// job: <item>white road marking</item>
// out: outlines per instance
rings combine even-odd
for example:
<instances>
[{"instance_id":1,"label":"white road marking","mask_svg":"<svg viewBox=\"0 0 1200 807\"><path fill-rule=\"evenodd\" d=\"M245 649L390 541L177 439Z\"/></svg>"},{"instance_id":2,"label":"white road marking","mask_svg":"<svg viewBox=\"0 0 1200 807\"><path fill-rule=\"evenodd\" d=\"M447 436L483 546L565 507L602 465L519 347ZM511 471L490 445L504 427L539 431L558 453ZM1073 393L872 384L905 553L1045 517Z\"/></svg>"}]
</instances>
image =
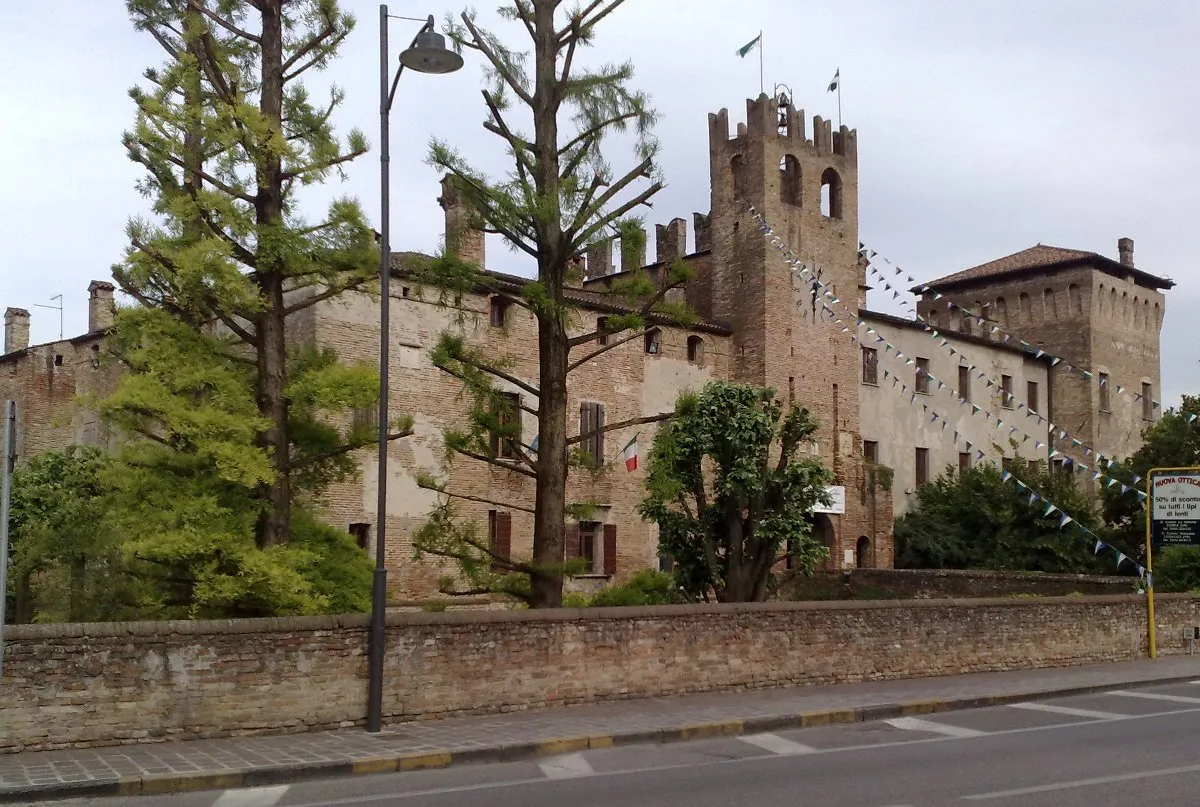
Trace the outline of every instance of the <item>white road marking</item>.
<instances>
[{"instance_id":1,"label":"white road marking","mask_svg":"<svg viewBox=\"0 0 1200 807\"><path fill-rule=\"evenodd\" d=\"M1127 719L1132 715L1075 708L1043 703L1023 702L1021 703L1009 704L1010 708L1030 710L1097 719Z\"/></svg>"},{"instance_id":2,"label":"white road marking","mask_svg":"<svg viewBox=\"0 0 1200 807\"><path fill-rule=\"evenodd\" d=\"M289 789L288 785L245 789L227 790L211 807L274 807Z\"/></svg>"},{"instance_id":3,"label":"white road marking","mask_svg":"<svg viewBox=\"0 0 1200 807\"><path fill-rule=\"evenodd\" d=\"M1078 788L1160 777L1200 772L1200 766L1183 767L1140 772L1087 779L1002 791L964 796L964 800L976 801L1008 798Z\"/></svg>"},{"instance_id":4,"label":"white road marking","mask_svg":"<svg viewBox=\"0 0 1200 807\"><path fill-rule=\"evenodd\" d=\"M810 746L795 742L771 733L761 733L737 737L738 740L779 755L792 755L814 753L817 749Z\"/></svg>"},{"instance_id":5,"label":"white road marking","mask_svg":"<svg viewBox=\"0 0 1200 807\"><path fill-rule=\"evenodd\" d=\"M587 776L595 772L580 752L556 757L538 765L545 776L550 779L558 779Z\"/></svg>"},{"instance_id":6,"label":"white road marking","mask_svg":"<svg viewBox=\"0 0 1200 807\"><path fill-rule=\"evenodd\" d=\"M1189 704L1200 704L1200 698L1156 693L1133 691L1111 691L1106 694L1171 702Z\"/></svg>"},{"instance_id":7,"label":"white road marking","mask_svg":"<svg viewBox=\"0 0 1200 807\"><path fill-rule=\"evenodd\" d=\"M987 732L961 727L943 724L911 717L901 717L884 721L888 725L899 729L915 731L921 731L946 735L954 737L974 737L986 735Z\"/></svg>"}]
</instances>

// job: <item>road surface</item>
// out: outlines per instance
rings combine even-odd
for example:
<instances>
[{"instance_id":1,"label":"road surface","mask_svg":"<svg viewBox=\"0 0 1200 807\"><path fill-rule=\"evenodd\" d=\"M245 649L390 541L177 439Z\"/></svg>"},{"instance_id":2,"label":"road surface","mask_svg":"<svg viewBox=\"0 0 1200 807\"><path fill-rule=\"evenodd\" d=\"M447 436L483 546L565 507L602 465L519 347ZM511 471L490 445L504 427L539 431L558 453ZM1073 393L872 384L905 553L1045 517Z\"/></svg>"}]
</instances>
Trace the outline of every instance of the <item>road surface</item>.
<instances>
[{"instance_id":1,"label":"road surface","mask_svg":"<svg viewBox=\"0 0 1200 807\"><path fill-rule=\"evenodd\" d=\"M1194 806L1200 804L1200 684L1182 684L1071 697L992 708L665 745L629 745L525 762L457 767L443 770L296 783L274 787L134 798L75 800L53 804L86 807L619 807L967 807L1094 807L1106 805Z\"/></svg>"}]
</instances>

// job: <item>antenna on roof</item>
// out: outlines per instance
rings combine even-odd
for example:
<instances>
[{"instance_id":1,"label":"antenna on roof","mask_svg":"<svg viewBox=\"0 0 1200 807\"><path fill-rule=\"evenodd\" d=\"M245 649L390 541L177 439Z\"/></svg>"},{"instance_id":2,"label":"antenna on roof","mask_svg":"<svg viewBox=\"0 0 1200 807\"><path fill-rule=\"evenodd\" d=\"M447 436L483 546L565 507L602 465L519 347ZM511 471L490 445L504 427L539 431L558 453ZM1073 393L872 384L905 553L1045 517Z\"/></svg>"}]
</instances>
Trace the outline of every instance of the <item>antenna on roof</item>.
<instances>
[{"instance_id":1,"label":"antenna on roof","mask_svg":"<svg viewBox=\"0 0 1200 807\"><path fill-rule=\"evenodd\" d=\"M49 299L58 301L58 305L35 304L35 307L39 307L46 308L58 311L60 316L60 327L59 340L63 340L63 296L61 293L52 297Z\"/></svg>"}]
</instances>

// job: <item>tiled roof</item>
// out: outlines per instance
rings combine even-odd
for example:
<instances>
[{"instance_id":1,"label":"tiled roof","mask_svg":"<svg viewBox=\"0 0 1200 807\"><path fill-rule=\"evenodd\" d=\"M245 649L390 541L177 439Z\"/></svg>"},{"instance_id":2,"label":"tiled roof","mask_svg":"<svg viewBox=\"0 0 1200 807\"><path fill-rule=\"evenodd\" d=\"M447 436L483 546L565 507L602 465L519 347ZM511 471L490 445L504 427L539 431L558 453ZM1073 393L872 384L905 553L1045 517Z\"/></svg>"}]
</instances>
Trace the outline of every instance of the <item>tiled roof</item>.
<instances>
[{"instance_id":1,"label":"tiled roof","mask_svg":"<svg viewBox=\"0 0 1200 807\"><path fill-rule=\"evenodd\" d=\"M1040 269L1048 269L1068 264L1092 262L1102 269L1121 272L1132 272L1138 279L1154 288L1169 288L1173 286L1173 282L1127 266L1094 252L1069 249L1038 244L1027 249L929 282L925 285L935 289Z\"/></svg>"}]
</instances>

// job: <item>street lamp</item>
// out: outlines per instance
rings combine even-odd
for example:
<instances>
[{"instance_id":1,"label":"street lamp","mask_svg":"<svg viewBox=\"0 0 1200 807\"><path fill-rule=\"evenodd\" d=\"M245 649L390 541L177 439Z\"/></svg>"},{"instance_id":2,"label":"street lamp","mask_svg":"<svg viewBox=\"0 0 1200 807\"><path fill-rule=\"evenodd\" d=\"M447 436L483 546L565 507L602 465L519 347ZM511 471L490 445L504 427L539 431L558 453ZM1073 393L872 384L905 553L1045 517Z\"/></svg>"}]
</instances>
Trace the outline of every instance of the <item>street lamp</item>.
<instances>
[{"instance_id":1,"label":"street lamp","mask_svg":"<svg viewBox=\"0 0 1200 807\"><path fill-rule=\"evenodd\" d=\"M381 729L386 610L386 565L385 552L387 460L389 425L388 413L390 313L390 257L389 116L399 79L405 68L419 72L439 74L453 72L464 65L461 56L446 48L444 38L434 31L433 15L424 20L406 17L396 17L425 23L409 46L399 57L400 63L393 76L389 77L388 38L388 6L380 5L380 106L381 218L380 255L380 390L378 420L378 446L377 519L369 649L369 671L367 732L378 733Z\"/></svg>"}]
</instances>

